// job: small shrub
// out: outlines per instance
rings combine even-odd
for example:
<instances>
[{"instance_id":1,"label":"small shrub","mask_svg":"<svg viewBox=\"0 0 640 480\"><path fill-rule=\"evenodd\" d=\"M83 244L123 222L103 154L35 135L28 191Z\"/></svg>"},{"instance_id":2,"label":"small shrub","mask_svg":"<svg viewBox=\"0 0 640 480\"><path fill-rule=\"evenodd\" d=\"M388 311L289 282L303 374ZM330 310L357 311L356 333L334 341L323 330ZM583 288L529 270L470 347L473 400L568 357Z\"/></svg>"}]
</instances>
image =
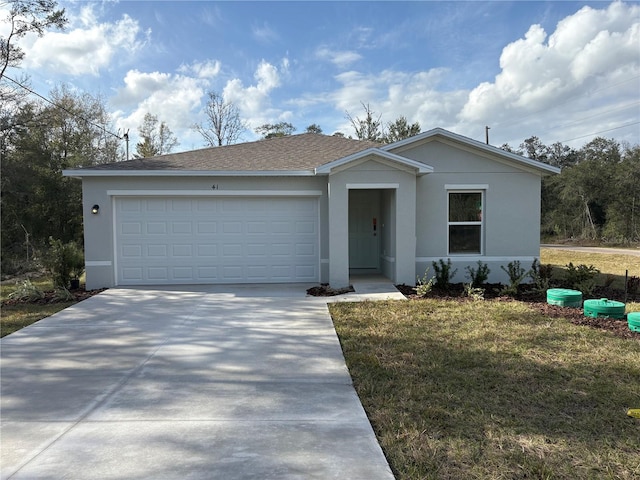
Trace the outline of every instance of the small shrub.
<instances>
[{"instance_id":1,"label":"small shrub","mask_svg":"<svg viewBox=\"0 0 640 480\"><path fill-rule=\"evenodd\" d=\"M616 276L612 274L607 274L604 281L604 287L607 288L611 287L614 282L615 282Z\"/></svg>"},{"instance_id":2,"label":"small shrub","mask_svg":"<svg viewBox=\"0 0 640 480\"><path fill-rule=\"evenodd\" d=\"M518 292L518 288L524 279L524 278L530 273L521 266L519 261L513 261L508 264L507 268L501 265L501 269L507 273L509 277L509 285L505 287L501 290L501 293L510 296L515 296Z\"/></svg>"},{"instance_id":3,"label":"small shrub","mask_svg":"<svg viewBox=\"0 0 640 480\"><path fill-rule=\"evenodd\" d=\"M53 300L59 302L64 302L73 301L75 298L68 289L62 286L55 287L53 298Z\"/></svg>"},{"instance_id":4,"label":"small shrub","mask_svg":"<svg viewBox=\"0 0 640 480\"><path fill-rule=\"evenodd\" d=\"M439 259L439 263L432 262L435 272L435 286L440 289L447 290L450 286L451 280L455 275L457 273L457 269L451 270L452 264L451 259L447 259L446 264L443 259Z\"/></svg>"},{"instance_id":5,"label":"small shrub","mask_svg":"<svg viewBox=\"0 0 640 480\"><path fill-rule=\"evenodd\" d=\"M50 237L49 241L50 245L49 255L44 260L45 266L51 274L54 286L68 287L71 280L79 278L84 270L84 258L81 248L74 242L63 243L61 240L57 240Z\"/></svg>"},{"instance_id":6,"label":"small shrub","mask_svg":"<svg viewBox=\"0 0 640 480\"><path fill-rule=\"evenodd\" d=\"M45 296L44 292L32 283L29 279L26 279L21 282L16 283L17 287L15 291L8 295L8 298L16 300L30 302L34 302L43 299Z\"/></svg>"},{"instance_id":7,"label":"small shrub","mask_svg":"<svg viewBox=\"0 0 640 480\"><path fill-rule=\"evenodd\" d=\"M540 292L544 292L551 287L551 281L553 270L553 266L549 264L544 265L539 262L538 259L534 259L530 270L528 274L531 279L533 284L536 291Z\"/></svg>"},{"instance_id":8,"label":"small shrub","mask_svg":"<svg viewBox=\"0 0 640 480\"><path fill-rule=\"evenodd\" d=\"M631 294L637 294L640 289L640 277L632 276L627 279L627 292Z\"/></svg>"},{"instance_id":9,"label":"small shrub","mask_svg":"<svg viewBox=\"0 0 640 480\"><path fill-rule=\"evenodd\" d=\"M476 269L470 266L466 266L467 273L467 277L470 281L470 285L474 287L479 287L485 284L488 278L490 271L488 265L479 260L477 263L478 268Z\"/></svg>"},{"instance_id":10,"label":"small shrub","mask_svg":"<svg viewBox=\"0 0 640 480\"><path fill-rule=\"evenodd\" d=\"M429 269L427 268L422 278L417 277L417 284L414 290L416 291L417 295L421 297L425 297L432 289L435 281L435 277L431 277L429 280L427 277Z\"/></svg>"},{"instance_id":11,"label":"small shrub","mask_svg":"<svg viewBox=\"0 0 640 480\"><path fill-rule=\"evenodd\" d=\"M596 284L595 278L600 272L597 268L592 265L589 266L582 264L575 266L571 262L565 266L567 268L565 280L569 287L570 288L581 291L585 295L590 295L592 294Z\"/></svg>"},{"instance_id":12,"label":"small shrub","mask_svg":"<svg viewBox=\"0 0 640 480\"><path fill-rule=\"evenodd\" d=\"M484 299L485 290L482 288L474 287L472 283L464 283L464 296L472 299L475 301L480 301Z\"/></svg>"}]
</instances>

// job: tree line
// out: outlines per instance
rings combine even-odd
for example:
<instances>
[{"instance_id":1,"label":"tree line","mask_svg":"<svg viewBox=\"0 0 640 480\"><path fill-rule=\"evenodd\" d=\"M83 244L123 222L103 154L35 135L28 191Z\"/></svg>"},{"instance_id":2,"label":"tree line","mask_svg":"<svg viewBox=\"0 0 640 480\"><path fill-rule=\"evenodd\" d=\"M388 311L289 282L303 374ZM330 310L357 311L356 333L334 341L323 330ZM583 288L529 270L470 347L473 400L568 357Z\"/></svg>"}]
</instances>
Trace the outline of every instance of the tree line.
<instances>
[{"instance_id":1,"label":"tree line","mask_svg":"<svg viewBox=\"0 0 640 480\"><path fill-rule=\"evenodd\" d=\"M640 145L632 145L601 137L594 138L578 150L559 143L544 145L537 136L532 136L515 148L505 144L500 148L561 168L561 174L545 177L542 183L541 234L548 239L578 239L617 244L640 243Z\"/></svg>"}]
</instances>

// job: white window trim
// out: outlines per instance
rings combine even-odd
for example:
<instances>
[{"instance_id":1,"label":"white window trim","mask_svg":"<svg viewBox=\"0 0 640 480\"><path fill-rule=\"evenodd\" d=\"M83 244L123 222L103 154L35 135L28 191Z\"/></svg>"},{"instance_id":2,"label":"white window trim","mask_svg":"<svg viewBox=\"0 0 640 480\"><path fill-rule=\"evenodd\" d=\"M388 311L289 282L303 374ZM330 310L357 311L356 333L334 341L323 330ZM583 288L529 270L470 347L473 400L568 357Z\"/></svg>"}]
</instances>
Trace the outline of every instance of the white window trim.
<instances>
[{"instance_id":1,"label":"white window trim","mask_svg":"<svg viewBox=\"0 0 640 480\"><path fill-rule=\"evenodd\" d=\"M447 222L446 249L448 256L455 257L468 257L479 256L484 257L485 253L485 225L486 219L485 212L486 188L452 188L446 190L447 200L447 210L446 208ZM449 222L450 193L481 193L481 221L469 222ZM458 253L450 252L450 226L453 225L467 225L471 226L480 225L480 252ZM468 187L461 185L447 185L447 187ZM475 186L467 186L470 187L488 187L485 185L477 185Z\"/></svg>"}]
</instances>

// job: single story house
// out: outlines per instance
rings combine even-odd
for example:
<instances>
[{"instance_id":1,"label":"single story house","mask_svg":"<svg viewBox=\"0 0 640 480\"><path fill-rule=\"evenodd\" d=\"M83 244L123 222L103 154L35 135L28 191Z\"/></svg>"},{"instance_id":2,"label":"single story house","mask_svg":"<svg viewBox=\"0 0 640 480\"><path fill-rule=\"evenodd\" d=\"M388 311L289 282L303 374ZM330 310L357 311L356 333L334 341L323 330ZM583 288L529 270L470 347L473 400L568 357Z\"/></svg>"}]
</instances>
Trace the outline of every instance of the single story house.
<instances>
[{"instance_id":1,"label":"single story house","mask_svg":"<svg viewBox=\"0 0 640 480\"><path fill-rule=\"evenodd\" d=\"M378 272L398 284L414 285L434 261L450 259L458 271L454 281L465 281L465 266L476 266L478 259L491 268L490 281L506 281L506 273L499 267L517 259L526 268L539 254L541 176L559 173L559 169L439 128L387 145L333 136L302 134L63 171L63 175L82 178L87 289L131 285L247 283L327 283L336 288L347 286L353 273Z\"/></svg>"}]
</instances>

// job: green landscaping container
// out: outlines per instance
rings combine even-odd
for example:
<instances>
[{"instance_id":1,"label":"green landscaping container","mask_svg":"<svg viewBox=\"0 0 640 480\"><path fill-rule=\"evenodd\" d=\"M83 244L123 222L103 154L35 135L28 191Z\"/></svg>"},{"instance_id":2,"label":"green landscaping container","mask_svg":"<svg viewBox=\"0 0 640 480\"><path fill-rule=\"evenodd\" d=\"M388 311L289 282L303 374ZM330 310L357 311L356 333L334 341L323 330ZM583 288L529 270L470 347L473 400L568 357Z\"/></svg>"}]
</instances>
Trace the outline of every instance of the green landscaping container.
<instances>
[{"instance_id":1,"label":"green landscaping container","mask_svg":"<svg viewBox=\"0 0 640 480\"><path fill-rule=\"evenodd\" d=\"M638 332L640 333L640 312L634 312L628 314L627 317L629 328L631 331Z\"/></svg>"},{"instance_id":2,"label":"green landscaping container","mask_svg":"<svg viewBox=\"0 0 640 480\"><path fill-rule=\"evenodd\" d=\"M582 294L580 291L560 288L556 288L547 290L547 304L565 307L571 307L578 308L582 307Z\"/></svg>"},{"instance_id":3,"label":"green landscaping container","mask_svg":"<svg viewBox=\"0 0 640 480\"><path fill-rule=\"evenodd\" d=\"M625 315L625 305L624 303L606 299L606 298L599 299L585 300L584 305L584 315L595 318L599 317L603 317L619 319L624 319Z\"/></svg>"}]
</instances>

